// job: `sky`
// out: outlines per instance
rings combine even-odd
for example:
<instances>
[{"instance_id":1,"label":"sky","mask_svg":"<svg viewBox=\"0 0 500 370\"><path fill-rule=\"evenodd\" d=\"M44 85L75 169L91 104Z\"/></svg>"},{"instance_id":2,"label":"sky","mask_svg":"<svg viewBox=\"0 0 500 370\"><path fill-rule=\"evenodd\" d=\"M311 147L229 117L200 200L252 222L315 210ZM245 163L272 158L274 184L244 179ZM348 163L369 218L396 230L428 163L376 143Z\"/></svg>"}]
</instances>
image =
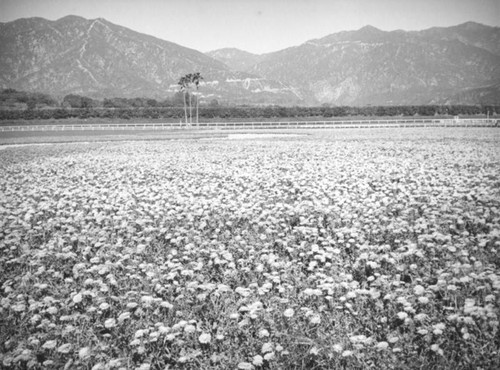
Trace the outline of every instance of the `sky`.
<instances>
[{"instance_id":1,"label":"sky","mask_svg":"<svg viewBox=\"0 0 500 370\"><path fill-rule=\"evenodd\" d=\"M54 21L67 15L77 15L88 19L103 18L113 23L203 52L226 47L234 47L258 54L276 51L337 32L358 29L366 25L371 25L386 31L397 30L420 30L432 27L447 27L470 21L500 27L500 0L0 0L0 22L9 22L20 18L41 17Z\"/></svg>"}]
</instances>

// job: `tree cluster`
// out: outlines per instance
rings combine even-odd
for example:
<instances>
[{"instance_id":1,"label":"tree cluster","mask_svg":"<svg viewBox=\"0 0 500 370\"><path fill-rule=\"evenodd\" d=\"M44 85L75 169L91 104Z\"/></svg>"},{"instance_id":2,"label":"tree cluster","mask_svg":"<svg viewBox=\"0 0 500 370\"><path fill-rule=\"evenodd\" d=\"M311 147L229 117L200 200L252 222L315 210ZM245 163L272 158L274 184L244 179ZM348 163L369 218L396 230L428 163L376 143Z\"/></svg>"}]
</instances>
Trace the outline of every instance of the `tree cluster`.
<instances>
[{"instance_id":1,"label":"tree cluster","mask_svg":"<svg viewBox=\"0 0 500 370\"><path fill-rule=\"evenodd\" d=\"M192 124L192 98L194 94L196 105L196 123L198 123L199 117L199 107L198 90L200 82L203 78L199 72L195 73L191 73L184 76L179 79L178 83L180 90L183 94L183 101L185 121L186 125L188 123L187 104L187 100L189 103L189 123ZM196 95L192 91L195 86L196 90Z\"/></svg>"},{"instance_id":2,"label":"tree cluster","mask_svg":"<svg viewBox=\"0 0 500 370\"><path fill-rule=\"evenodd\" d=\"M4 109L18 109L21 107L26 107L26 109L33 109L43 107L58 107L58 102L54 98L47 94L40 93L36 92L32 92L18 91L14 89L8 88L0 91L0 106Z\"/></svg>"}]
</instances>

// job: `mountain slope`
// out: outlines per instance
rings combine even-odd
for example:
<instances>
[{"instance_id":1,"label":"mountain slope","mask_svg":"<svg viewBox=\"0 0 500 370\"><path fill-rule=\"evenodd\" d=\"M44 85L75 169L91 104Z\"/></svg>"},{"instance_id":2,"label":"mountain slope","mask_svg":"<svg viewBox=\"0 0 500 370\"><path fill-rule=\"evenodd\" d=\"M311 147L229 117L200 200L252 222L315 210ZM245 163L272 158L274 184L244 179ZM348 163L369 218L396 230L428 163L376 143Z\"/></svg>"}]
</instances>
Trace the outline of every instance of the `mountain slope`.
<instances>
[{"instance_id":1,"label":"mountain slope","mask_svg":"<svg viewBox=\"0 0 500 370\"><path fill-rule=\"evenodd\" d=\"M252 103L296 103L301 101L291 88L281 83L245 73L232 71L224 64L197 51L113 24L103 19L89 20L74 16L68 16L55 21L50 21L40 18L21 19L13 22L0 24L0 86L24 90L46 92L58 96L74 93L99 98L116 96L123 97L147 97L162 98L179 90L176 84L181 75L199 71L205 79L200 91L206 98L235 103L247 102Z\"/></svg>"},{"instance_id":2,"label":"mountain slope","mask_svg":"<svg viewBox=\"0 0 500 370\"><path fill-rule=\"evenodd\" d=\"M250 68L257 63L263 60L264 56L251 53L235 48L224 48L208 52L205 54L225 64L231 69L235 71L245 71Z\"/></svg>"},{"instance_id":3,"label":"mountain slope","mask_svg":"<svg viewBox=\"0 0 500 370\"><path fill-rule=\"evenodd\" d=\"M456 26L445 28L437 27L422 31L419 33L424 37L434 38L436 40L457 40L467 45L478 47L500 56L500 33L498 27L491 27L473 22L467 22Z\"/></svg>"},{"instance_id":4,"label":"mountain slope","mask_svg":"<svg viewBox=\"0 0 500 370\"><path fill-rule=\"evenodd\" d=\"M444 104L449 104L451 101L455 104L474 105L478 104L485 105L498 105L500 101L500 83L495 84L478 88L466 89L459 92L453 95L446 100L437 103Z\"/></svg>"},{"instance_id":5,"label":"mountain slope","mask_svg":"<svg viewBox=\"0 0 500 370\"><path fill-rule=\"evenodd\" d=\"M500 29L470 22L465 24L447 28L436 28L423 31L396 31L388 32L369 26L356 31L347 31L334 34L267 55L245 71L280 81L297 88L303 96L310 97L309 102L358 105L369 104L428 104L440 102L455 103L462 92L485 88L500 82L500 58L499 51ZM481 103L473 99L478 94L465 94L476 103ZM223 60L230 66L232 61Z\"/></svg>"},{"instance_id":6,"label":"mountain slope","mask_svg":"<svg viewBox=\"0 0 500 370\"><path fill-rule=\"evenodd\" d=\"M177 80L187 73L200 72L204 78L200 91L205 101L216 99L222 102L238 104L274 104L291 105L308 103L316 105L324 103L340 105L439 104L445 103L500 104L498 89L500 85L500 29L471 22L447 28L433 28L422 31L383 31L369 25L355 31L344 31L276 52L258 55L232 48L216 50L206 54L113 24L103 19L89 20L74 16L68 16L55 21L38 18L21 19L7 23L0 23L0 87L48 93L60 97L72 93L101 99L107 97L150 97L162 99L178 91Z\"/></svg>"}]
</instances>

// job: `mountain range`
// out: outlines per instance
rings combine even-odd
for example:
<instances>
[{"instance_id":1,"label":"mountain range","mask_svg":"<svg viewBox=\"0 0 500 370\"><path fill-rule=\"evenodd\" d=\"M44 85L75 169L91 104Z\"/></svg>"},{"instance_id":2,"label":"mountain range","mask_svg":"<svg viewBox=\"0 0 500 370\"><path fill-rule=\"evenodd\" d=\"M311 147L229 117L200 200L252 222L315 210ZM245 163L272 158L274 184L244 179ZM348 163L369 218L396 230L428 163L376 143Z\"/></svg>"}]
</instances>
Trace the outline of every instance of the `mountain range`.
<instances>
[{"instance_id":1,"label":"mountain range","mask_svg":"<svg viewBox=\"0 0 500 370\"><path fill-rule=\"evenodd\" d=\"M221 49L204 53L122 27L100 18L91 20L75 16L68 16L55 21L38 18L28 18L0 24L0 87L43 92L59 97L69 94L78 94L101 99L107 97L147 97L163 99L179 90L177 80L186 73L199 72L205 78L199 89L203 99L208 102L214 99L229 104L332 105L459 104L500 104L500 28L470 22L448 28L433 28L421 31L385 31L369 26L357 30L336 33L276 52L259 55L232 48Z\"/></svg>"}]
</instances>

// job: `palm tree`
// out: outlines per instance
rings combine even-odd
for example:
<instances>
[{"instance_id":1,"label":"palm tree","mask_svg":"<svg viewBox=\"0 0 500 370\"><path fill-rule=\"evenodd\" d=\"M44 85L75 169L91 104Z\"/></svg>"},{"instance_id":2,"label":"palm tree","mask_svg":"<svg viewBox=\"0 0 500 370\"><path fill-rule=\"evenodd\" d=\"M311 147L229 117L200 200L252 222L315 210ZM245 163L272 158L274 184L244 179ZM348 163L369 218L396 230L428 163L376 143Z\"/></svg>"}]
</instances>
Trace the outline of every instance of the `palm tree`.
<instances>
[{"instance_id":1,"label":"palm tree","mask_svg":"<svg viewBox=\"0 0 500 370\"><path fill-rule=\"evenodd\" d=\"M196 88L196 89L198 93L199 85L200 83L203 78L200 73L201 72L198 72L192 75L192 82L195 84ZM196 98L196 122L198 125L199 121L199 97L197 92Z\"/></svg>"},{"instance_id":2,"label":"palm tree","mask_svg":"<svg viewBox=\"0 0 500 370\"><path fill-rule=\"evenodd\" d=\"M192 124L192 102L191 85L193 81L193 74L190 73L185 76L187 88L187 90L189 98L189 110L190 124Z\"/></svg>"},{"instance_id":3,"label":"palm tree","mask_svg":"<svg viewBox=\"0 0 500 370\"><path fill-rule=\"evenodd\" d=\"M185 122L187 126L188 120L187 122L187 117L186 98L186 92L188 88L189 83L186 77L188 76L183 76L183 78L182 76L178 82L179 87L180 85L180 89L183 93L183 101L185 117Z\"/></svg>"},{"instance_id":4,"label":"palm tree","mask_svg":"<svg viewBox=\"0 0 500 370\"><path fill-rule=\"evenodd\" d=\"M192 97L191 90L193 83L198 91L198 89L200 82L203 78L199 72L192 74L186 74L185 76L181 77L178 83L180 89L183 93L183 98L185 118L186 126L188 122L187 108L186 105L186 93L189 97L189 121L192 125ZM198 124L198 95L196 98L196 121Z\"/></svg>"}]
</instances>

